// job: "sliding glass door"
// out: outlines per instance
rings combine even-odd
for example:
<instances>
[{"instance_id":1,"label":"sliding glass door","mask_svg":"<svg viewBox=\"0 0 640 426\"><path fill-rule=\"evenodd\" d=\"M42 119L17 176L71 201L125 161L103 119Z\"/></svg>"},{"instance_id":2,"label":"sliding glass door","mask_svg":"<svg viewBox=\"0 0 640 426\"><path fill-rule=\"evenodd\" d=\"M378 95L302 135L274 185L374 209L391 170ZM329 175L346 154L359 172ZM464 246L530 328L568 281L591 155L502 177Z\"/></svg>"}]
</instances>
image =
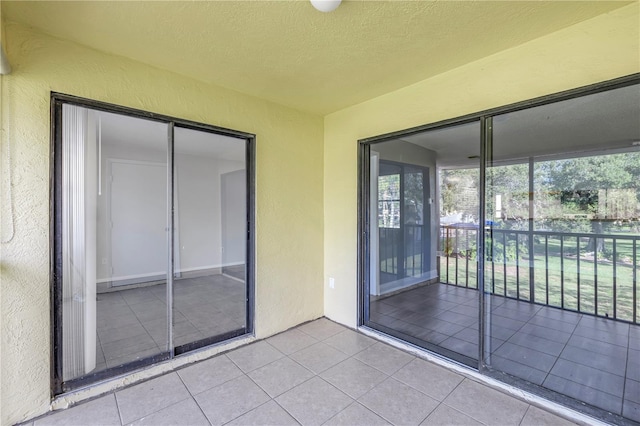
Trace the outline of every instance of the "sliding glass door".
<instances>
[{"instance_id":1,"label":"sliding glass door","mask_svg":"<svg viewBox=\"0 0 640 426\"><path fill-rule=\"evenodd\" d=\"M485 347L485 362L488 369L503 372L609 412L639 420L638 399L640 361L640 327L638 323L638 285L640 234L640 94L638 84L503 114L493 117L492 153L487 163L486 210L493 223L487 231L486 293L486 330L491 339Z\"/></svg>"},{"instance_id":2,"label":"sliding glass door","mask_svg":"<svg viewBox=\"0 0 640 426\"><path fill-rule=\"evenodd\" d=\"M479 234L479 121L466 124L434 129L383 142L370 144L368 156L369 162L368 185L366 192L369 196L369 277L366 298L368 313L366 324L469 365L478 365L478 345L477 241Z\"/></svg>"},{"instance_id":3,"label":"sliding glass door","mask_svg":"<svg viewBox=\"0 0 640 426\"><path fill-rule=\"evenodd\" d=\"M168 181L168 124L123 116L65 103L61 109L60 143L56 170L60 184L57 190L56 216L59 235L57 242L57 305L59 341L57 367L65 383L147 358L160 359L167 357L170 350L167 330L168 318L166 304L168 260Z\"/></svg>"},{"instance_id":4,"label":"sliding glass door","mask_svg":"<svg viewBox=\"0 0 640 426\"><path fill-rule=\"evenodd\" d=\"M636 77L575 91L360 142L360 203L362 324L475 368L483 373L559 401L617 424L630 420L640 421L638 393L640 386L640 278L640 86Z\"/></svg>"},{"instance_id":5,"label":"sliding glass door","mask_svg":"<svg viewBox=\"0 0 640 426\"><path fill-rule=\"evenodd\" d=\"M251 302L251 220L250 155L253 149L251 136L212 127L143 113L61 95L54 99L54 252L54 392L59 393L178 355L182 353L252 331Z\"/></svg>"},{"instance_id":6,"label":"sliding glass door","mask_svg":"<svg viewBox=\"0 0 640 426\"><path fill-rule=\"evenodd\" d=\"M176 126L174 133L174 237L173 272L173 341L178 354L190 348L245 333L247 321L246 253L247 249L247 194L246 145L243 139Z\"/></svg>"}]
</instances>

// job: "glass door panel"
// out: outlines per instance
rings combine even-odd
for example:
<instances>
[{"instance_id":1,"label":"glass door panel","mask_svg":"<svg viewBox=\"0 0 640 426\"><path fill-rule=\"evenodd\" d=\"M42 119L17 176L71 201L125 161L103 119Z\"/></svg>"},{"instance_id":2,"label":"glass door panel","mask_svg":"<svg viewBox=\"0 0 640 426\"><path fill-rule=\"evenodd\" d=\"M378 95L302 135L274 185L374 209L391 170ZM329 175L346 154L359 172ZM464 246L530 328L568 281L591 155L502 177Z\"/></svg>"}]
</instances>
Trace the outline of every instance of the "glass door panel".
<instances>
[{"instance_id":1,"label":"glass door panel","mask_svg":"<svg viewBox=\"0 0 640 426\"><path fill-rule=\"evenodd\" d=\"M58 247L61 261L57 275L62 278L61 309L62 313L61 348L62 380L67 383L83 377L109 375L108 371L141 362L149 362L169 356L166 295L167 289L167 166L168 126L162 123L65 104L62 108L61 167L61 202L58 208L62 240Z\"/></svg>"},{"instance_id":2,"label":"glass door panel","mask_svg":"<svg viewBox=\"0 0 640 426\"><path fill-rule=\"evenodd\" d=\"M367 300L369 317L364 320L369 326L473 366L477 366L479 333L478 322L477 262L476 253L478 233L480 123L474 123L429 131L396 140L370 144L369 210L370 214L369 278ZM444 266L449 265L449 276ZM454 279L457 273L460 281Z\"/></svg>"},{"instance_id":3,"label":"glass door panel","mask_svg":"<svg viewBox=\"0 0 640 426\"><path fill-rule=\"evenodd\" d=\"M246 333L247 324L247 284L246 275L247 217L246 140L188 128L174 127L174 207L173 302L173 340L177 353Z\"/></svg>"},{"instance_id":4,"label":"glass door panel","mask_svg":"<svg viewBox=\"0 0 640 426\"><path fill-rule=\"evenodd\" d=\"M485 288L486 314L485 362L489 367L618 415L627 416L633 411L639 358L638 346L639 338L637 288L640 197L640 90L634 85L493 117L493 151L487 168L486 213L491 222L486 241L487 253Z\"/></svg>"},{"instance_id":5,"label":"glass door panel","mask_svg":"<svg viewBox=\"0 0 640 426\"><path fill-rule=\"evenodd\" d=\"M251 332L252 324L250 281L253 238L250 228L252 193L248 192L250 169L248 162L253 156L253 136L155 115L153 120L136 111L54 94L53 103L54 157L53 274L54 309L53 322L54 393L59 394L172 358L185 352Z\"/></svg>"}]
</instances>

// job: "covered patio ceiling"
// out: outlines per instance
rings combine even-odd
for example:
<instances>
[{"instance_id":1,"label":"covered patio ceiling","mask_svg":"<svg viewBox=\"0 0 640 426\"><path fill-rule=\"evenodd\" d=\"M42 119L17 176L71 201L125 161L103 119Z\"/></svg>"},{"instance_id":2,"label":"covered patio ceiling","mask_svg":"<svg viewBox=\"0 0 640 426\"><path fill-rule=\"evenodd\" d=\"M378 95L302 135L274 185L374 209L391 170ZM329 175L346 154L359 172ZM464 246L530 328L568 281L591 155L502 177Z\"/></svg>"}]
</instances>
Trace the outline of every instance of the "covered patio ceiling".
<instances>
[{"instance_id":1,"label":"covered patio ceiling","mask_svg":"<svg viewBox=\"0 0 640 426\"><path fill-rule=\"evenodd\" d=\"M293 1L207 1L195 2L103 1L2 1L2 19L19 22L60 38L80 43L111 54L123 56L200 80L315 114L327 114L395 90L629 4L629 1L510 1L345 1L336 11L327 14L316 11L307 0Z\"/></svg>"}]
</instances>

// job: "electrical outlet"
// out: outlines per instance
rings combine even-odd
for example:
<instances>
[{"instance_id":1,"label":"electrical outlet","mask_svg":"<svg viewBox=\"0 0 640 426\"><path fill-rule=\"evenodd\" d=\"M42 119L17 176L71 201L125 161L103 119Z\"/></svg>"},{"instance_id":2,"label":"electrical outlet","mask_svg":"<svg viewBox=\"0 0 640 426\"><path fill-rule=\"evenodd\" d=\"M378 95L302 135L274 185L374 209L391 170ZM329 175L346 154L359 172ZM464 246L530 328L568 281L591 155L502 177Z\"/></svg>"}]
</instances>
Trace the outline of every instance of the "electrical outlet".
<instances>
[{"instance_id":1,"label":"electrical outlet","mask_svg":"<svg viewBox=\"0 0 640 426\"><path fill-rule=\"evenodd\" d=\"M335 279L333 277L329 277L329 287L332 289L336 288L335 287Z\"/></svg>"}]
</instances>

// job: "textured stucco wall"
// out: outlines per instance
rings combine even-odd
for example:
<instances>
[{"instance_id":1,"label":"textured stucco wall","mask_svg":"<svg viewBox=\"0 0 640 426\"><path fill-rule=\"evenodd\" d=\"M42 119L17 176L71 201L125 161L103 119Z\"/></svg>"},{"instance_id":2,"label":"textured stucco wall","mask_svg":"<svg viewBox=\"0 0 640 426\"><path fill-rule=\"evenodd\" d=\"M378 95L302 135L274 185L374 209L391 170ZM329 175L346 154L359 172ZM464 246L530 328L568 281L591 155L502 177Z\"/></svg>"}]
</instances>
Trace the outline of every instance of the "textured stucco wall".
<instances>
[{"instance_id":1,"label":"textured stucco wall","mask_svg":"<svg viewBox=\"0 0 640 426\"><path fill-rule=\"evenodd\" d=\"M357 323L357 140L364 138L438 121L639 72L640 66L639 2L633 4L493 55L407 87L335 113L325 116L324 186L325 274L325 316L352 327ZM328 277L335 277L335 289L328 287Z\"/></svg>"},{"instance_id":2,"label":"textured stucco wall","mask_svg":"<svg viewBox=\"0 0 640 426\"><path fill-rule=\"evenodd\" d=\"M322 117L303 113L228 90L212 86L124 58L105 54L82 46L50 37L13 23L7 23L4 40L14 73L3 77L2 108L3 144L9 143L12 151L10 174L14 215L15 235L11 241L1 246L1 298L2 326L0 355L1 387L1 424L13 423L42 413L49 408L50 388L49 177L50 91L66 93L253 133L257 134L257 225L256 332L258 337L265 337L304 321L319 317L323 312L322 269L323 247L323 126ZM4 225L10 208L3 203L1 210ZM9 170L2 169L2 179L9 179Z\"/></svg>"}]
</instances>

